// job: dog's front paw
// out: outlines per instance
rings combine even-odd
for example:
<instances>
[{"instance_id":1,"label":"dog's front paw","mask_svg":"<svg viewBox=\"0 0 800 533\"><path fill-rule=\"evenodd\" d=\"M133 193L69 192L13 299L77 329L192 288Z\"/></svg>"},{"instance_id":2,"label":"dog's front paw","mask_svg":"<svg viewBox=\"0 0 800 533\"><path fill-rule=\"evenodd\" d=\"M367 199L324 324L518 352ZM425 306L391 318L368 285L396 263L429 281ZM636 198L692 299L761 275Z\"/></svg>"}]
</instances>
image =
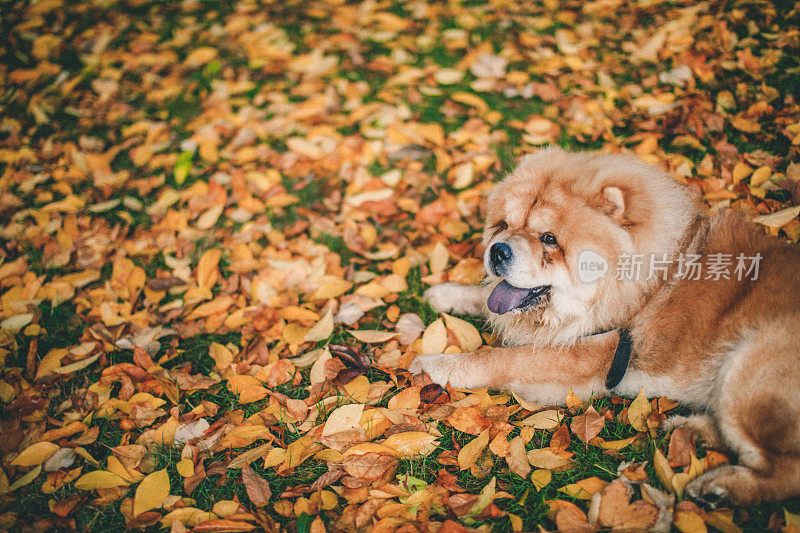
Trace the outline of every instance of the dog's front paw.
<instances>
[{"instance_id":1,"label":"dog's front paw","mask_svg":"<svg viewBox=\"0 0 800 533\"><path fill-rule=\"evenodd\" d=\"M458 370L459 362L458 358L460 354L430 354L426 355L419 355L415 357L409 367L409 371L413 374L418 374L424 372L428 374L432 381L444 387L448 382L455 387L461 387L466 386L460 383L460 378Z\"/></svg>"},{"instance_id":2,"label":"dog's front paw","mask_svg":"<svg viewBox=\"0 0 800 533\"><path fill-rule=\"evenodd\" d=\"M731 488L737 483L737 477L741 476L739 471L743 468L738 466L725 465L712 470L691 481L684 489L684 497L693 501L709 512L722 507L727 507L735 503Z\"/></svg>"},{"instance_id":3,"label":"dog's front paw","mask_svg":"<svg viewBox=\"0 0 800 533\"><path fill-rule=\"evenodd\" d=\"M461 302L464 296L464 287L461 283L448 282L435 285L426 290L424 294L425 299L433 308L438 313L443 313L450 312L461 307Z\"/></svg>"}]
</instances>

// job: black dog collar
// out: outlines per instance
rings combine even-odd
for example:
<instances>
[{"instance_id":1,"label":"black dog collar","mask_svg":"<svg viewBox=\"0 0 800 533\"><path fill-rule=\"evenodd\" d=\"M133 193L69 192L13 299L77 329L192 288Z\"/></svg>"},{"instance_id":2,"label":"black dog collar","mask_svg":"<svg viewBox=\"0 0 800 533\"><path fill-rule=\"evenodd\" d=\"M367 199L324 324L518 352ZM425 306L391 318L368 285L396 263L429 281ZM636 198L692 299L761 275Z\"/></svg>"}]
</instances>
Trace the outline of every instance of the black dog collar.
<instances>
[{"instance_id":1,"label":"black dog collar","mask_svg":"<svg viewBox=\"0 0 800 533\"><path fill-rule=\"evenodd\" d=\"M630 336L630 331L626 328L619 328L619 339L610 370L607 375L605 385L609 391L613 390L622 380L627 370L632 352L632 340ZM589 336L599 335L613 330L608 329L596 332Z\"/></svg>"}]
</instances>

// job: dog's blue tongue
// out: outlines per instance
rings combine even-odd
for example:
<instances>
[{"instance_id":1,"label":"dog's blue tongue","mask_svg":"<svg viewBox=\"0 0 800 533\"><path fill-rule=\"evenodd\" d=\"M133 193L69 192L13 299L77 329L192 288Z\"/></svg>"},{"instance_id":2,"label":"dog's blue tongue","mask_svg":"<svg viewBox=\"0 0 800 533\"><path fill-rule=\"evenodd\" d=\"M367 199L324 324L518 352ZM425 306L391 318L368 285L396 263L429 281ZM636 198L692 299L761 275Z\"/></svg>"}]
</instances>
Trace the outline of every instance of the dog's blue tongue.
<instances>
[{"instance_id":1,"label":"dog's blue tongue","mask_svg":"<svg viewBox=\"0 0 800 533\"><path fill-rule=\"evenodd\" d=\"M503 279L495 288L489 297L487 303L490 311L499 314L503 314L508 312L523 305L523 302L532 290L528 289L522 289L514 287Z\"/></svg>"}]
</instances>

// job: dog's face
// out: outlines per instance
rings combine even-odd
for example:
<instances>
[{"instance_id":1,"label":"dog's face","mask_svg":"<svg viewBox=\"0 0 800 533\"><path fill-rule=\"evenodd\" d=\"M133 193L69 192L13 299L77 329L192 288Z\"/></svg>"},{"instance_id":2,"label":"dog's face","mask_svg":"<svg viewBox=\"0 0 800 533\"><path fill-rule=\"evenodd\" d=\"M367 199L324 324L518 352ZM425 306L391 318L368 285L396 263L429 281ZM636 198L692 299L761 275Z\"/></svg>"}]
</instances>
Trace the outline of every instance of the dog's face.
<instances>
[{"instance_id":1,"label":"dog's face","mask_svg":"<svg viewBox=\"0 0 800 533\"><path fill-rule=\"evenodd\" d=\"M547 149L525 158L513 173L497 186L489 198L483 240L485 247L484 264L490 280L499 281L487 302L492 312L517 322L527 319L540 323L562 323L586 320L597 316L597 306L610 304L625 307L619 300L639 294L647 280L627 280L627 287L614 277L619 256L644 250L665 248L680 224L672 228L661 227L669 221L660 220L662 210L654 205L654 198L661 194L666 204L671 202L669 196L652 190L651 181L668 191L681 187L664 174L632 158L623 156L599 156L587 153L571 154L558 149Z\"/></svg>"}]
</instances>

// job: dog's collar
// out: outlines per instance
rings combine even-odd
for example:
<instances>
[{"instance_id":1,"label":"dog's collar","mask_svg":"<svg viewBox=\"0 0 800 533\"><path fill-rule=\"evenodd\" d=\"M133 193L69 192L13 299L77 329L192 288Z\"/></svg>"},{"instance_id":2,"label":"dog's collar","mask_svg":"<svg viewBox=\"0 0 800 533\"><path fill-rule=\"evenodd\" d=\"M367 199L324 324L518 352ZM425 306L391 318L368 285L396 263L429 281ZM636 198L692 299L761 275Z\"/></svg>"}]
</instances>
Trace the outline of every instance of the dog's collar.
<instances>
[{"instance_id":1,"label":"dog's collar","mask_svg":"<svg viewBox=\"0 0 800 533\"><path fill-rule=\"evenodd\" d=\"M632 350L632 341L629 329L625 328L618 328L619 332L619 339L610 370L607 374L605 384L607 389L611 391L621 382L628 368ZM607 329L592 333L588 336L598 335L612 331L612 329Z\"/></svg>"}]
</instances>

